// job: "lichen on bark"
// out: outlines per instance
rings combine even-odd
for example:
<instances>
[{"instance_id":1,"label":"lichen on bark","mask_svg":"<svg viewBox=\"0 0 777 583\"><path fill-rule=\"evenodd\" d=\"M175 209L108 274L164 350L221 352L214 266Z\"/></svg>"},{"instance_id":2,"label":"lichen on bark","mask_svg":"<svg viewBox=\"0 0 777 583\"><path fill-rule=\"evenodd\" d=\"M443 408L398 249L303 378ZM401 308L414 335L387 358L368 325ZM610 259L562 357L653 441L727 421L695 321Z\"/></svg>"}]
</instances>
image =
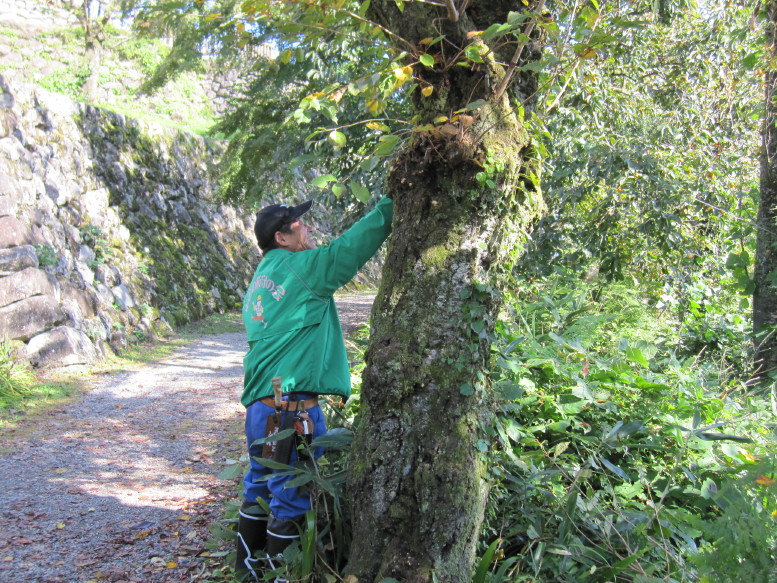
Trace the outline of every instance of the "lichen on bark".
<instances>
[{"instance_id":1,"label":"lichen on bark","mask_svg":"<svg viewBox=\"0 0 777 583\"><path fill-rule=\"evenodd\" d=\"M351 455L349 486L354 505L354 541L348 569L363 582L376 582L388 577L420 583L435 579L452 583L469 581L487 493L483 460L476 446L483 424L489 422L491 405L487 375L490 337L498 311L508 256L514 256L543 207L532 154L531 141L509 98L491 99L498 67L454 66L441 53L434 68L415 66L417 75L435 86L436 100L427 102L415 92L416 118L425 121L443 113L466 110L468 103L483 100L470 125L459 124L456 135L420 131L398 156L390 169L387 187L395 202L394 222L380 289L373 310L372 330L362 385L362 415ZM438 19L449 43L464 43L476 23L465 13L458 23L441 22L430 4L412 3L401 13L393 2L373 2L370 15L383 25L401 31L405 41L420 47L421 35L429 35L428 23ZM470 2L471 9L503 23L515 3L497 0L490 3Z\"/></svg>"}]
</instances>

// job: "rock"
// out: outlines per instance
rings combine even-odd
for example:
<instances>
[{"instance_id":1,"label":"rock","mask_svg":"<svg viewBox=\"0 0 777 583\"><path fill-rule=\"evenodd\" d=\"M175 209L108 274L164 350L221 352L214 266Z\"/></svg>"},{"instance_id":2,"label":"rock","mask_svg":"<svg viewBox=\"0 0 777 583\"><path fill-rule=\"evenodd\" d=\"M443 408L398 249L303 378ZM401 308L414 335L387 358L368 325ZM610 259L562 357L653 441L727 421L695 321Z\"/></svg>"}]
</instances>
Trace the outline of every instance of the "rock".
<instances>
[{"instance_id":1,"label":"rock","mask_svg":"<svg viewBox=\"0 0 777 583\"><path fill-rule=\"evenodd\" d=\"M75 267L85 285L90 286L94 283L95 279L95 274L93 270L85 262L76 260Z\"/></svg>"},{"instance_id":2,"label":"rock","mask_svg":"<svg viewBox=\"0 0 777 583\"><path fill-rule=\"evenodd\" d=\"M97 313L99 302L97 295L94 291L89 289L85 290L80 289L66 282L61 285L61 295L62 301L70 301L76 303L79 307L81 314L86 318L93 318Z\"/></svg>"},{"instance_id":3,"label":"rock","mask_svg":"<svg viewBox=\"0 0 777 583\"><path fill-rule=\"evenodd\" d=\"M58 206L65 206L76 198L79 191L78 186L72 181L66 178L59 172L53 169L49 169L44 178L45 192L54 202Z\"/></svg>"},{"instance_id":4,"label":"rock","mask_svg":"<svg viewBox=\"0 0 777 583\"><path fill-rule=\"evenodd\" d=\"M38 261L35 249L32 245L24 245L0 250L0 275L4 275L30 267L38 267Z\"/></svg>"},{"instance_id":5,"label":"rock","mask_svg":"<svg viewBox=\"0 0 777 583\"><path fill-rule=\"evenodd\" d=\"M103 217L109 205L109 191L105 188L101 188L84 193L80 197L85 213L93 224L99 227L103 224Z\"/></svg>"},{"instance_id":6,"label":"rock","mask_svg":"<svg viewBox=\"0 0 777 583\"><path fill-rule=\"evenodd\" d=\"M0 216L4 216L15 215L18 209L18 206L13 197L6 195L0 195ZM10 189L6 190L5 180L13 180L8 177L0 175L0 192L8 193Z\"/></svg>"},{"instance_id":7,"label":"rock","mask_svg":"<svg viewBox=\"0 0 777 583\"><path fill-rule=\"evenodd\" d=\"M27 341L34 336L49 329L63 321L65 317L56 300L50 296L36 296L20 301L0 309L0 336L13 340Z\"/></svg>"},{"instance_id":8,"label":"rock","mask_svg":"<svg viewBox=\"0 0 777 583\"><path fill-rule=\"evenodd\" d=\"M95 276L98 281L108 287L111 288L121 283L121 278L120 273L116 267L111 265L101 264L95 268Z\"/></svg>"},{"instance_id":9,"label":"rock","mask_svg":"<svg viewBox=\"0 0 777 583\"><path fill-rule=\"evenodd\" d=\"M135 307L136 303L129 290L124 284L121 284L112 288L111 291L117 304L122 311L126 311L129 308Z\"/></svg>"},{"instance_id":10,"label":"rock","mask_svg":"<svg viewBox=\"0 0 777 583\"><path fill-rule=\"evenodd\" d=\"M96 258L95 253L93 249L86 245L81 245L79 249L78 256L78 260L85 263L94 262Z\"/></svg>"},{"instance_id":11,"label":"rock","mask_svg":"<svg viewBox=\"0 0 777 583\"><path fill-rule=\"evenodd\" d=\"M112 293L110 288L101 283L97 283L94 287L98 300L100 307L107 308L112 306L114 302L114 297Z\"/></svg>"},{"instance_id":12,"label":"rock","mask_svg":"<svg viewBox=\"0 0 777 583\"><path fill-rule=\"evenodd\" d=\"M49 295L56 298L56 279L40 269L29 267L23 270L13 273L5 277L0 278L0 307L4 307L27 298L38 295Z\"/></svg>"},{"instance_id":13,"label":"rock","mask_svg":"<svg viewBox=\"0 0 777 583\"><path fill-rule=\"evenodd\" d=\"M25 245L31 243L31 237L30 228L13 216L0 217L0 249Z\"/></svg>"},{"instance_id":14,"label":"rock","mask_svg":"<svg viewBox=\"0 0 777 583\"><path fill-rule=\"evenodd\" d=\"M190 214L186 209L181 202L177 201L173 203L170 213L173 221L185 224L188 224L192 222L192 218Z\"/></svg>"},{"instance_id":15,"label":"rock","mask_svg":"<svg viewBox=\"0 0 777 583\"><path fill-rule=\"evenodd\" d=\"M67 326L61 326L37 335L30 340L27 346L28 357L33 366L40 367L63 366L90 364L96 361L98 353L95 347L87 335L83 332Z\"/></svg>"}]
</instances>

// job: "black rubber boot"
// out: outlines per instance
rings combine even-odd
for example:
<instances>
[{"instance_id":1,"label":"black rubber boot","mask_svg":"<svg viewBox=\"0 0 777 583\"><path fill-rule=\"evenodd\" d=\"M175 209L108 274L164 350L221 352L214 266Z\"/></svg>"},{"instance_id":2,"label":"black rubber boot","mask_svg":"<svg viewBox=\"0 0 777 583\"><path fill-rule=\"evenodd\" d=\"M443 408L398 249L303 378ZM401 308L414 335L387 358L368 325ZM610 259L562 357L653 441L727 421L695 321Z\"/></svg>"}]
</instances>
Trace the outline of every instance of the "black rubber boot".
<instances>
[{"instance_id":1,"label":"black rubber boot","mask_svg":"<svg viewBox=\"0 0 777 583\"><path fill-rule=\"evenodd\" d=\"M264 557L267 538L267 517L260 514L261 510L257 504L244 501L240 508L237 535L237 552L235 566L235 574L238 579L244 581L253 579L258 582L264 571Z\"/></svg>"},{"instance_id":2,"label":"black rubber boot","mask_svg":"<svg viewBox=\"0 0 777 583\"><path fill-rule=\"evenodd\" d=\"M283 555L283 552L291 543L300 538L300 531L301 525L304 515L294 519L284 520L280 520L271 514L267 526L267 532L266 551L270 569L276 569L279 565L274 563L273 560ZM286 579L282 577L276 577L274 583L286 583Z\"/></svg>"}]
</instances>

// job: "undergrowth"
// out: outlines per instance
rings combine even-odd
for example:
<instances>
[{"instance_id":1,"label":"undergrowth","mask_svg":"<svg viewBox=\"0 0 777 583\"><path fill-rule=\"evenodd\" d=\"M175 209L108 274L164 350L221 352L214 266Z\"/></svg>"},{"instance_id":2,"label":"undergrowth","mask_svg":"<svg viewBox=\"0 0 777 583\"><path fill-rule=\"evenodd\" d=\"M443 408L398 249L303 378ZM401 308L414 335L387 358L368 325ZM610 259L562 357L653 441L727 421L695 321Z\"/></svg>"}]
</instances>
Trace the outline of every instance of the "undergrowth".
<instances>
[{"instance_id":1,"label":"undergrowth","mask_svg":"<svg viewBox=\"0 0 777 583\"><path fill-rule=\"evenodd\" d=\"M777 398L773 389L759 394L749 393L743 372L750 366L742 361L733 369L723 356L731 346L747 346L746 334L729 327L728 346L714 346L715 334L706 335L698 318L692 322L698 332L689 345L687 328L642 297L616 285L591 289L551 279L508 297L505 311L495 331L491 378L497 413L495 423L483 430L490 439L489 462L490 497L479 547L480 556L472 575L473 583L542 582L576 583L731 582L773 583L777 578L777 479L774 436ZM349 432L358 412L359 386L366 330L348 345L353 363L354 397L330 419L334 448L318 467L286 468L317 491L317 511L308 517L307 544L291 546L282 570L290 581L343 581L338 572L349 546L347 505L341 501ZM701 349L693 343L707 336L712 344ZM228 538L234 534L222 523L219 536ZM243 470L237 463L230 471L237 477ZM720 319L706 318L709 326L719 326ZM727 362L725 372L714 366Z\"/></svg>"},{"instance_id":2,"label":"undergrowth","mask_svg":"<svg viewBox=\"0 0 777 583\"><path fill-rule=\"evenodd\" d=\"M498 325L492 381L500 400L496 424L488 429L493 445L490 473L493 483L483 542L483 558L496 557L485 581L631 582L676 581L771 581L777 572L777 492L775 481L774 394L761 397L747 393L745 381L730 374L711 374L709 360L690 356L681 332L672 344L667 328L653 317L652 332L661 342L650 342L643 323L650 309L613 311L605 291L594 300L590 290L565 288L558 280L543 289L518 294L509 302L514 311Z\"/></svg>"}]
</instances>

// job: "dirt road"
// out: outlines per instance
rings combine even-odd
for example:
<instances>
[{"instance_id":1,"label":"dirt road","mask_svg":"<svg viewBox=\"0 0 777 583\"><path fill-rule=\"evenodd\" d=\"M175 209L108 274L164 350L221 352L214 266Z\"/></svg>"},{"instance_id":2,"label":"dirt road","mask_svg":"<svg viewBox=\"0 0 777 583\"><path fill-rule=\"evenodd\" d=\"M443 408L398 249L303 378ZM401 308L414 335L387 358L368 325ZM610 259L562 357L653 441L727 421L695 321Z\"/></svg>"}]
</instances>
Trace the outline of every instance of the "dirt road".
<instances>
[{"instance_id":1,"label":"dirt road","mask_svg":"<svg viewBox=\"0 0 777 583\"><path fill-rule=\"evenodd\" d=\"M204 336L162 360L131 371L112 374L96 380L93 390L46 416L25 420L22 427L0 435L0 558L0 580L8 583L201 581L222 560L219 549L207 549L208 527L222 517L225 503L238 495L238 480L220 480L216 476L225 466L242 456L244 445L242 433L243 408L239 403L242 381L242 360L246 347L243 333ZM373 296L339 297L337 301L345 334L350 334L368 318Z\"/></svg>"}]
</instances>

